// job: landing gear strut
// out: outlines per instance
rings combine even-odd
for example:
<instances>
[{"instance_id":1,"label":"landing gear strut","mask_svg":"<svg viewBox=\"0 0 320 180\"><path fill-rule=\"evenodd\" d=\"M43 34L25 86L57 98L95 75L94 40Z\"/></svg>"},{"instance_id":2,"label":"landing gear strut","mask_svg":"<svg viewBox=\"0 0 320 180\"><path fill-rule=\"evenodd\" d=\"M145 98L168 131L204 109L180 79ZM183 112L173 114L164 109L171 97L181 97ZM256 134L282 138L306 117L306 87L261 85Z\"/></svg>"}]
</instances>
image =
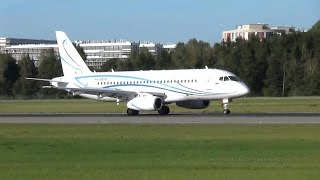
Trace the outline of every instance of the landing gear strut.
<instances>
[{"instance_id":1,"label":"landing gear strut","mask_svg":"<svg viewBox=\"0 0 320 180\"><path fill-rule=\"evenodd\" d=\"M232 102L228 99L223 99L222 101L223 105L222 103L223 109L223 113L226 114L230 114L230 112L231 112L229 108L229 104L227 103Z\"/></svg>"},{"instance_id":2,"label":"landing gear strut","mask_svg":"<svg viewBox=\"0 0 320 180\"><path fill-rule=\"evenodd\" d=\"M165 115L169 114L170 110L168 106L164 105L163 105L161 109L158 110L159 115Z\"/></svg>"},{"instance_id":3,"label":"landing gear strut","mask_svg":"<svg viewBox=\"0 0 320 180\"><path fill-rule=\"evenodd\" d=\"M128 108L127 111L127 115L130 116L134 116L139 114L139 111L137 110L132 109Z\"/></svg>"}]
</instances>

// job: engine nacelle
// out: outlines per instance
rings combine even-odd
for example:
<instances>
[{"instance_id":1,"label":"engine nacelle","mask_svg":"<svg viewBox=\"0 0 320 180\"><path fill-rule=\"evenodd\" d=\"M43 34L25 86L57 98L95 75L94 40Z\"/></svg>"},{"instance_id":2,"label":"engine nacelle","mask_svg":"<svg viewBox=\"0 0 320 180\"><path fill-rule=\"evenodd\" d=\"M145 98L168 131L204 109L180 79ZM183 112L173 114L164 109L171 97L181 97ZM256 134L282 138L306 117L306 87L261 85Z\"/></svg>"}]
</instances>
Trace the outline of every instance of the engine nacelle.
<instances>
[{"instance_id":1,"label":"engine nacelle","mask_svg":"<svg viewBox=\"0 0 320 180\"><path fill-rule=\"evenodd\" d=\"M161 98L147 93L139 93L138 96L131 100L127 103L127 107L131 109L138 110L158 110L162 108L163 102Z\"/></svg>"},{"instance_id":2,"label":"engine nacelle","mask_svg":"<svg viewBox=\"0 0 320 180\"><path fill-rule=\"evenodd\" d=\"M186 101L182 101L176 102L176 105L180 107L191 109L201 109L206 108L210 105L210 101L208 100L188 100Z\"/></svg>"}]
</instances>

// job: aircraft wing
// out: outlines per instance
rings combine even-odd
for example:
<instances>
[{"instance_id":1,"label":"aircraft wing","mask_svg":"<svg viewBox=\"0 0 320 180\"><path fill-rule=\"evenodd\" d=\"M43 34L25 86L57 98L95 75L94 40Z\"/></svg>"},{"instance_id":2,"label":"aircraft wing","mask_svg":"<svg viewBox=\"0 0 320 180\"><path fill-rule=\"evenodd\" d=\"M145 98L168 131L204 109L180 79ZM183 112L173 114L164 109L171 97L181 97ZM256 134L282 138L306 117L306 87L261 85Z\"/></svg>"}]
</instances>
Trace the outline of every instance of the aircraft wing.
<instances>
[{"instance_id":1,"label":"aircraft wing","mask_svg":"<svg viewBox=\"0 0 320 180\"><path fill-rule=\"evenodd\" d=\"M57 89L60 89L72 92L73 93L76 95L82 94L86 94L97 95L97 97L110 97L117 98L130 97L134 97L140 93L148 93L152 95L160 97L165 99L166 97L167 96L163 93L153 92L142 92L132 91L122 90L115 88L92 88L88 87L82 88L77 88L61 87L57 87Z\"/></svg>"},{"instance_id":2,"label":"aircraft wing","mask_svg":"<svg viewBox=\"0 0 320 180\"><path fill-rule=\"evenodd\" d=\"M122 90L115 88L89 88L91 87L76 88L66 87L66 85L64 86L57 87L55 86L45 86L43 87L48 88L50 87L68 91L74 94L75 95L86 94L97 95L98 99L100 98L107 97L119 98L120 99L133 98L139 94L137 93L147 93L156 96L160 97L165 100L166 96L164 93L152 92L142 92L132 91ZM31 80L32 80L52 82L62 83L66 83L67 84L71 82L69 82L61 81L53 79L48 79L30 78L25 78Z\"/></svg>"}]
</instances>

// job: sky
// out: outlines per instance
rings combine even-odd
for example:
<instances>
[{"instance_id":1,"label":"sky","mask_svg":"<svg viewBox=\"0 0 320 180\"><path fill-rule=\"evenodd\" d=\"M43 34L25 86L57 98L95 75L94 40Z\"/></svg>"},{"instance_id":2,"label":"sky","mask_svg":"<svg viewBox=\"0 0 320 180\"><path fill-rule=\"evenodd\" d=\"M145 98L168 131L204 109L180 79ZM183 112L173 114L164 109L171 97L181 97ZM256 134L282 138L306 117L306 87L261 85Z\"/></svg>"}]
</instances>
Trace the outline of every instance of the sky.
<instances>
[{"instance_id":1,"label":"sky","mask_svg":"<svg viewBox=\"0 0 320 180\"><path fill-rule=\"evenodd\" d=\"M310 29L314 23L320 19L320 0L268 0L264 1L258 0L145 0L52 0L1 0L0 9L0 37L45 39L55 39L55 35L54 31L59 30L65 31L71 40L106 40L123 39L131 41L147 41L165 43L187 42L189 39L194 38L211 43L220 42L222 38L222 31L234 29L239 25L243 24L258 23L266 23L272 25L280 25L293 26L299 29Z\"/></svg>"}]
</instances>

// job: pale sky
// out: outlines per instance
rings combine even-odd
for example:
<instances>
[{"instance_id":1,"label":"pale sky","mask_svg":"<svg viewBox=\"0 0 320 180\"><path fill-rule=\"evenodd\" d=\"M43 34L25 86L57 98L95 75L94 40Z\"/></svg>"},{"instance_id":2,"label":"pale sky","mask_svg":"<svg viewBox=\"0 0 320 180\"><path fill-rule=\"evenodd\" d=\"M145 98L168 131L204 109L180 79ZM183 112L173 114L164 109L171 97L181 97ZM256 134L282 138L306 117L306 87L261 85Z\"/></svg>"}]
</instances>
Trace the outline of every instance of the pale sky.
<instances>
[{"instance_id":1,"label":"pale sky","mask_svg":"<svg viewBox=\"0 0 320 180\"><path fill-rule=\"evenodd\" d=\"M320 0L270 0L266 1L250 0L230 0L226 1L202 0L125 0L118 1L110 0L40 0L2 0L0 6L0 37L24 38L47 39L55 39L55 30L60 30L65 31L71 40L103 40L124 39L132 41L148 41L165 43L168 42L174 43L181 42L185 42L192 38L209 42L220 42L222 31L234 29L237 25L255 23L266 23L272 25L279 25L294 26L300 29L307 29L320 19Z\"/></svg>"}]
</instances>

